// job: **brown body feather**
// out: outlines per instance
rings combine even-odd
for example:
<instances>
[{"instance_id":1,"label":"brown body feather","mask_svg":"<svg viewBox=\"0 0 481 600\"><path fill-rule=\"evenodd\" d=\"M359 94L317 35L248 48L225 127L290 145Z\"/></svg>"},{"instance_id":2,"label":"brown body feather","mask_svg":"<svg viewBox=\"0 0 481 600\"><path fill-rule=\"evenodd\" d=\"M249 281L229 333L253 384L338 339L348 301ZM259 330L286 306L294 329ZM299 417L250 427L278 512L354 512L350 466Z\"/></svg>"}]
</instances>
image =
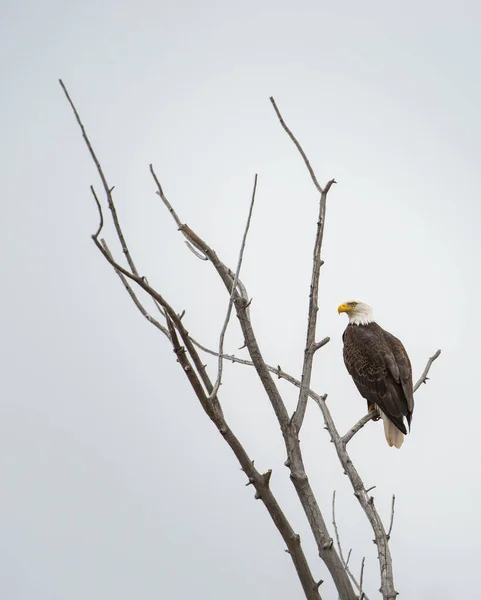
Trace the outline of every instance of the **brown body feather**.
<instances>
[{"instance_id":1,"label":"brown body feather","mask_svg":"<svg viewBox=\"0 0 481 600\"><path fill-rule=\"evenodd\" d=\"M365 325L349 324L343 335L344 347L343 352L345 365L361 394L367 401L368 405L375 404L403 435L407 433L403 420L404 416L410 427L414 406L411 363L404 347L400 341L394 336L380 327L377 323L372 322Z\"/></svg>"}]
</instances>

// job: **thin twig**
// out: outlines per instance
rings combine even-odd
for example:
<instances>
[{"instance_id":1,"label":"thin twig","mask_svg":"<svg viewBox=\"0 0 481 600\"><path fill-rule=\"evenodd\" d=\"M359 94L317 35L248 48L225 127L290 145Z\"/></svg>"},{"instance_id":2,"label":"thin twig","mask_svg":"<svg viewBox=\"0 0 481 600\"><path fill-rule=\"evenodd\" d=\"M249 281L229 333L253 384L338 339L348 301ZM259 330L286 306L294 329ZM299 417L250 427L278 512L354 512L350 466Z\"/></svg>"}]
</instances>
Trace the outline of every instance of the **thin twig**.
<instances>
[{"instance_id":1,"label":"thin twig","mask_svg":"<svg viewBox=\"0 0 481 600\"><path fill-rule=\"evenodd\" d=\"M321 254L325 217L327 195L331 187L335 182L334 178L328 182L324 188L321 187L306 154L297 139L287 125L282 116L273 97L270 99L280 123L295 145L302 157L317 189L320 193L319 212L315 242L313 254L312 272L309 299L308 322L300 391L297 406L291 420L299 433L302 426L307 405L314 354L324 343L315 344L315 339L317 320L320 271L322 263Z\"/></svg>"},{"instance_id":2,"label":"thin twig","mask_svg":"<svg viewBox=\"0 0 481 600\"><path fill-rule=\"evenodd\" d=\"M360 595L359 600L367 600L367 597L363 591L363 579L364 575L365 557L363 557L362 560L361 564L360 579L360 585L359 589Z\"/></svg>"},{"instance_id":3,"label":"thin twig","mask_svg":"<svg viewBox=\"0 0 481 600\"><path fill-rule=\"evenodd\" d=\"M277 116L282 126L289 136L295 145L303 159L306 166L309 172L313 182L315 186L319 193L323 193L323 190L319 183L312 167L303 149L297 139L289 128L286 124L281 114L273 97L270 97L270 100L273 106Z\"/></svg>"},{"instance_id":4,"label":"thin twig","mask_svg":"<svg viewBox=\"0 0 481 600\"><path fill-rule=\"evenodd\" d=\"M62 80L58 80L73 111L78 124L80 128L85 142L98 172L103 185L109 208L110 209L116 232L118 237L124 254L131 270L134 275L138 275L134 262L131 256L123 234L117 214L116 208L112 196L112 191L114 188L109 186L100 163L94 151L82 121L70 96ZM103 228L101 224L100 229Z\"/></svg>"},{"instance_id":5,"label":"thin twig","mask_svg":"<svg viewBox=\"0 0 481 600\"><path fill-rule=\"evenodd\" d=\"M350 569L348 565L351 553L351 550L349 550L347 560L344 559L336 518L335 511L335 506L336 492L334 489L332 499L332 522L334 529L339 555L343 564L344 568L357 590L360 592L362 591L360 584L357 581Z\"/></svg>"},{"instance_id":6,"label":"thin twig","mask_svg":"<svg viewBox=\"0 0 481 600\"><path fill-rule=\"evenodd\" d=\"M315 352L321 348L325 345L330 342L330 337L326 337L319 342L315 343L313 348L313 352Z\"/></svg>"},{"instance_id":7,"label":"thin twig","mask_svg":"<svg viewBox=\"0 0 481 600\"><path fill-rule=\"evenodd\" d=\"M114 268L115 271L121 280L124 286L135 305L143 316L153 325L158 329L170 340L170 335L168 330L147 311L138 298L132 287L128 282L127 279L118 269ZM107 245L106 241L102 238L101 243L109 256L113 259L111 252ZM153 300L161 313L165 318L165 313L158 303Z\"/></svg>"},{"instance_id":8,"label":"thin twig","mask_svg":"<svg viewBox=\"0 0 481 600\"><path fill-rule=\"evenodd\" d=\"M149 165L150 171L158 189L157 193L162 200L175 221L179 229L183 226L177 214L170 203L165 195L162 187L154 171L152 163Z\"/></svg>"},{"instance_id":9,"label":"thin twig","mask_svg":"<svg viewBox=\"0 0 481 600\"><path fill-rule=\"evenodd\" d=\"M393 526L395 511L395 497L394 493L392 497L391 514L390 523L387 535L388 540L390 539Z\"/></svg>"},{"instance_id":10,"label":"thin twig","mask_svg":"<svg viewBox=\"0 0 481 600\"><path fill-rule=\"evenodd\" d=\"M208 261L209 259L202 253L195 248L186 240L185 239L185 243L186 245L193 254L198 258L204 261Z\"/></svg>"},{"instance_id":11,"label":"thin twig","mask_svg":"<svg viewBox=\"0 0 481 600\"><path fill-rule=\"evenodd\" d=\"M161 294L151 287L145 277L141 277L130 272L113 259L107 252L98 238L102 228L100 226L92 237L93 241L106 260L110 263L112 267L134 282L145 291L164 309L166 317L169 316L176 326L202 380L209 394L213 388L212 383L202 362L180 318L174 310ZM95 194L94 190L92 190L97 206L99 213L99 219L101 224L103 223L102 208ZM213 407L222 415L222 410L217 398L213 398Z\"/></svg>"},{"instance_id":12,"label":"thin twig","mask_svg":"<svg viewBox=\"0 0 481 600\"><path fill-rule=\"evenodd\" d=\"M167 319L166 312L164 308L154 299L156 298L152 298L154 304L161 315L166 319ZM147 277L144 276L143 278L145 282L149 285L150 285L149 281L148 281ZM180 319L183 317L179 317Z\"/></svg>"},{"instance_id":13,"label":"thin twig","mask_svg":"<svg viewBox=\"0 0 481 600\"><path fill-rule=\"evenodd\" d=\"M413 389L414 392L420 387L422 383L426 383L426 382L428 378L427 376L432 365L434 361L438 358L441 353L441 349L438 349L432 357L430 357L424 370L421 376L414 386Z\"/></svg>"},{"instance_id":14,"label":"thin twig","mask_svg":"<svg viewBox=\"0 0 481 600\"><path fill-rule=\"evenodd\" d=\"M270 373L276 375L278 379L284 379L299 389L301 385L301 381L282 370L280 366L274 367L266 363L266 367ZM232 354L223 353L223 359L228 361L246 366L255 366L253 361L246 359L242 359ZM210 355L218 357L219 353L216 351L208 348L190 336L189 336L193 344L200 349ZM311 389L309 389L309 396L314 399L320 397L318 394ZM325 398L328 396L321 396Z\"/></svg>"},{"instance_id":15,"label":"thin twig","mask_svg":"<svg viewBox=\"0 0 481 600\"><path fill-rule=\"evenodd\" d=\"M218 368L217 377L212 391L209 397L214 397L217 393L222 382L223 364L224 341L232 310L235 296L237 292L237 285L242 264L247 237L250 226L253 209L255 200L258 176L255 174L254 183L247 220L243 236L235 275L233 280L226 317L222 328L219 340L218 363Z\"/></svg>"},{"instance_id":16,"label":"thin twig","mask_svg":"<svg viewBox=\"0 0 481 600\"><path fill-rule=\"evenodd\" d=\"M350 557L351 557L352 549L353 548L351 548L348 553L346 561L346 565L350 564L349 563Z\"/></svg>"}]
</instances>

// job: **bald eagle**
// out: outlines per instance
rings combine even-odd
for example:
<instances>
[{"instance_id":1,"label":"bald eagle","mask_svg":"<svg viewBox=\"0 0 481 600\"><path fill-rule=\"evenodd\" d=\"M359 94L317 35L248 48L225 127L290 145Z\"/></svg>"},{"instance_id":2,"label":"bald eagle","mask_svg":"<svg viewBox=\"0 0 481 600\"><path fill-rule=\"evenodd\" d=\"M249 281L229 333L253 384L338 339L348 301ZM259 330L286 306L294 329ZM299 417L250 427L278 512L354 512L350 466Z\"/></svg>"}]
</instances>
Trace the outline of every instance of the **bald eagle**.
<instances>
[{"instance_id":1,"label":"bald eagle","mask_svg":"<svg viewBox=\"0 0 481 600\"><path fill-rule=\"evenodd\" d=\"M401 341L374 322L372 309L369 305L358 301L350 301L338 306L338 313L348 313L349 323L343 334L344 347L343 351L344 361L347 369L362 396L368 401L368 411L378 409L383 422L386 440L389 446L401 447L407 432L404 417L410 427L414 406L411 362Z\"/></svg>"}]
</instances>

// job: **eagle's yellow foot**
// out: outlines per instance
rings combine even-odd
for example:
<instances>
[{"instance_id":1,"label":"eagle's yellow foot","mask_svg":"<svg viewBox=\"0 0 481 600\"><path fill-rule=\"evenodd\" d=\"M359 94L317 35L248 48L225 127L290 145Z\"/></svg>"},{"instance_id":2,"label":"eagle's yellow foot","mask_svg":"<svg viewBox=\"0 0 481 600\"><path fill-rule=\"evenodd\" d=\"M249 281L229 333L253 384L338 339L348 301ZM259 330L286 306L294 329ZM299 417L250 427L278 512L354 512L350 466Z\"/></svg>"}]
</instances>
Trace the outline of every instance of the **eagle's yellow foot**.
<instances>
[{"instance_id":1,"label":"eagle's yellow foot","mask_svg":"<svg viewBox=\"0 0 481 600\"><path fill-rule=\"evenodd\" d=\"M368 403L368 412L375 412L376 414L373 418L374 421L378 421L381 418L377 407L376 405L372 403Z\"/></svg>"}]
</instances>

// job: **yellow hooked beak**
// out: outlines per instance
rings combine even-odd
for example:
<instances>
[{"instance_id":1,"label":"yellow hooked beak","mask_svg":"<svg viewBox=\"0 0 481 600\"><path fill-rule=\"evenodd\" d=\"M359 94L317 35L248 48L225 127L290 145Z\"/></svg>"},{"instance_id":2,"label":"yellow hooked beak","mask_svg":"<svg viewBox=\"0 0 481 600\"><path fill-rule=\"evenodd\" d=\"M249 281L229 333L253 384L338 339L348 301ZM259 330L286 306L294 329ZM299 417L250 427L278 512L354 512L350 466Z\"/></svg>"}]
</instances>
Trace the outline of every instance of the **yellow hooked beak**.
<instances>
[{"instance_id":1,"label":"yellow hooked beak","mask_svg":"<svg viewBox=\"0 0 481 600\"><path fill-rule=\"evenodd\" d=\"M340 314L344 312L348 312L353 308L346 303L342 303L344 304L339 305L338 310L338 314Z\"/></svg>"}]
</instances>

